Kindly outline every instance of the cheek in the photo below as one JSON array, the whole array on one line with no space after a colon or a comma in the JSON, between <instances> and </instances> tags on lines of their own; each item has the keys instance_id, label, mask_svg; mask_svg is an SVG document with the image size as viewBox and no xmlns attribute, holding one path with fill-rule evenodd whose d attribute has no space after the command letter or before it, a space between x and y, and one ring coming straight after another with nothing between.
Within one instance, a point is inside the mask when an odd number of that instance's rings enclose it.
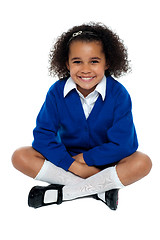
<instances>
[{"instance_id":1,"label":"cheek","mask_svg":"<svg viewBox=\"0 0 160 240\"><path fill-rule=\"evenodd\" d=\"M74 80L77 74L77 73L74 69L70 69L70 75L73 80Z\"/></svg>"},{"instance_id":2,"label":"cheek","mask_svg":"<svg viewBox=\"0 0 160 240\"><path fill-rule=\"evenodd\" d=\"M70 70L70 74L76 74L79 70L79 68L75 66L73 68L71 65Z\"/></svg>"},{"instance_id":3,"label":"cheek","mask_svg":"<svg viewBox=\"0 0 160 240\"><path fill-rule=\"evenodd\" d=\"M102 65L102 67L96 67L98 68L94 70L97 72L97 74L102 75L104 75L105 71L105 69Z\"/></svg>"}]
</instances>

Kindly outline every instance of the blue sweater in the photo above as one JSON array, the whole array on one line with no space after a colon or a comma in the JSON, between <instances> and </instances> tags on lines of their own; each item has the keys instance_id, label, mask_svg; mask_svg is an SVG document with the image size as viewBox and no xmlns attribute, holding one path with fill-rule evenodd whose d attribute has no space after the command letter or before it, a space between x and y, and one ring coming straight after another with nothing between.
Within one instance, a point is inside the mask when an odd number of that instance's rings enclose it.
<instances>
[{"instance_id":1,"label":"blue sweater","mask_svg":"<svg viewBox=\"0 0 160 240\"><path fill-rule=\"evenodd\" d=\"M87 120L86 119L79 95L75 89L73 90L64 98L63 93L64 87L67 79L60 80L52 85L47 94L46 99L38 115L36 126L33 132L34 136L34 140L32 144L33 148L39 152L48 160L57 166L67 170L73 162L75 160L71 157L82 152L85 161L88 166L100 166L116 162L130 155L136 151L138 146L137 137L133 121L131 109L131 99L125 87L110 76L107 77L106 96L104 102L100 94Z\"/></svg>"}]
</instances>

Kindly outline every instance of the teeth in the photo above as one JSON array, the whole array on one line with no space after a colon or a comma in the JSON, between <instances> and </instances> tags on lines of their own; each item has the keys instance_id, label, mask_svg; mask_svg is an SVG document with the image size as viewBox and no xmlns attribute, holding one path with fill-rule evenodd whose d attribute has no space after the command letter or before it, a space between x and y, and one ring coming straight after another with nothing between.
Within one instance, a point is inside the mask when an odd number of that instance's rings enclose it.
<instances>
[{"instance_id":1,"label":"teeth","mask_svg":"<svg viewBox=\"0 0 160 240\"><path fill-rule=\"evenodd\" d=\"M82 78L82 79L87 81L88 80L92 79L93 77L89 78Z\"/></svg>"}]
</instances>

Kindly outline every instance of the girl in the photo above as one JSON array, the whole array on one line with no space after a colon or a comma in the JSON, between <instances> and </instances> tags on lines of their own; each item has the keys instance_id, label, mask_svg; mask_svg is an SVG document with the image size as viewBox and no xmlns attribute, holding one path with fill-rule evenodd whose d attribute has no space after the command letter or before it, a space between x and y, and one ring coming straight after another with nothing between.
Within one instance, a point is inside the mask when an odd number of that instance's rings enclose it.
<instances>
[{"instance_id":1,"label":"girl","mask_svg":"<svg viewBox=\"0 0 160 240\"><path fill-rule=\"evenodd\" d=\"M12 157L12 162L15 168L30 177L52 184L46 187L37 186L31 189L28 199L29 206L35 208L74 199L81 197L91 196L104 202L113 210L117 209L118 189L133 183L147 175L150 171L152 166L150 158L146 155L136 151L138 147L137 137L133 121L131 109L131 99L126 89L111 76L118 77L130 70L127 52L122 42L116 34L102 24L91 23L74 27L62 35L55 44L50 53L50 73L58 76L60 80L54 83L49 90L44 103L37 117L37 122L34 132L34 140L31 147L24 147L15 151Z\"/></svg>"}]
</instances>

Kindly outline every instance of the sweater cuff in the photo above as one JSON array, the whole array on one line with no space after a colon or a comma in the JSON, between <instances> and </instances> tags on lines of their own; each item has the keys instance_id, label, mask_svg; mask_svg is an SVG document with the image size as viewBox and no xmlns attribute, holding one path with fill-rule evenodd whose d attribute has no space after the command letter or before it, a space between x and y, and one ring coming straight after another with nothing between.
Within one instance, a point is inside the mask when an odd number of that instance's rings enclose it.
<instances>
[{"instance_id":1,"label":"sweater cuff","mask_svg":"<svg viewBox=\"0 0 160 240\"><path fill-rule=\"evenodd\" d=\"M71 165L71 164L76 160L72 158L72 157L67 154L66 153L65 161L63 158L63 160L59 162L58 167L60 167L67 171L68 171L68 170Z\"/></svg>"},{"instance_id":2,"label":"sweater cuff","mask_svg":"<svg viewBox=\"0 0 160 240\"><path fill-rule=\"evenodd\" d=\"M94 164L92 160L88 155L89 155L88 152L84 152L83 155L84 160L88 166L93 166Z\"/></svg>"}]
</instances>

